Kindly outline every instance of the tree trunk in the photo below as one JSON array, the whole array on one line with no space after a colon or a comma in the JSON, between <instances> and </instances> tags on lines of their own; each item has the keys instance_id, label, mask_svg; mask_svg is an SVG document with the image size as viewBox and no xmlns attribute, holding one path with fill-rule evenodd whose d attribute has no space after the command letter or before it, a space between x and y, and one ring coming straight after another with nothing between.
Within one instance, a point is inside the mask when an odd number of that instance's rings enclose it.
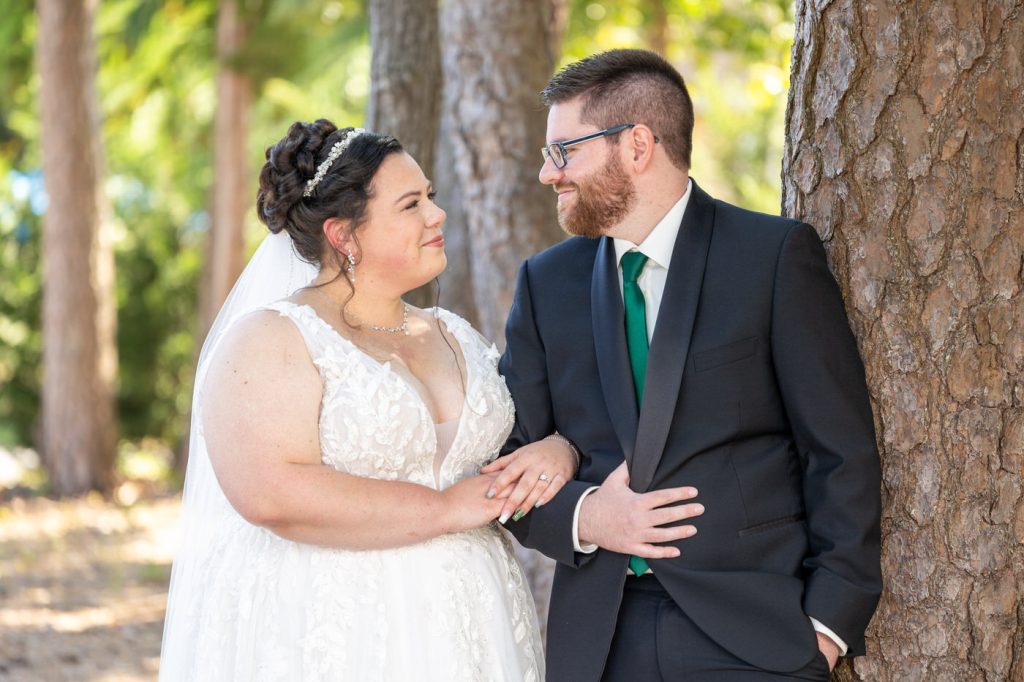
<instances>
[{"instance_id":1,"label":"tree trunk","mask_svg":"<svg viewBox=\"0 0 1024 682\"><path fill-rule=\"evenodd\" d=\"M244 227L246 213L254 185L248 169L247 148L250 109L253 97L252 79L232 64L247 40L249 27L237 0L219 0L216 34L218 67L217 82L217 105L214 122L214 170L211 219L207 251L200 285L198 330L195 338L194 365L198 363L201 346L219 311L244 267L245 255ZM185 435L174 452L174 468L181 475L185 474L188 458L188 435L192 414L190 409L183 417Z\"/></svg>"},{"instance_id":2,"label":"tree trunk","mask_svg":"<svg viewBox=\"0 0 1024 682\"><path fill-rule=\"evenodd\" d=\"M784 168L784 211L816 225L823 237L861 348L878 424L883 460L883 570L886 590L869 631L868 656L845 668L840 679L891 680L1024 680L1024 598L1024 504L1021 478L1024 459L1024 300L1022 270L1024 247L1024 17L1020 0L936 2L893 0L798 1Z\"/></svg>"},{"instance_id":3,"label":"tree trunk","mask_svg":"<svg viewBox=\"0 0 1024 682\"><path fill-rule=\"evenodd\" d=\"M469 287L459 287L473 296L478 327L485 336L503 346L503 327L512 299L516 274L523 259L561 239L552 192L537 181L545 132L545 115L538 96L555 66L550 33L558 22L549 0L478 2L474 0L448 0L443 6L440 26L443 49L445 140L452 152L455 181L461 193L461 208L468 235ZM540 554L516 546L531 585L542 625L546 622L553 562Z\"/></svg>"},{"instance_id":4,"label":"tree trunk","mask_svg":"<svg viewBox=\"0 0 1024 682\"><path fill-rule=\"evenodd\" d=\"M433 179L435 146L439 122L441 83L440 50L438 38L438 0L371 0L369 4L370 43L372 52L371 69L371 83L365 125L368 129L393 135L401 141L405 150L419 163L427 177ZM425 308L434 304L435 291L432 285L426 285L406 295L406 301Z\"/></svg>"},{"instance_id":5,"label":"tree trunk","mask_svg":"<svg viewBox=\"0 0 1024 682\"><path fill-rule=\"evenodd\" d=\"M92 31L95 3L85 0L38 0L39 30L38 54L43 168L49 202L43 225L43 372L41 448L55 494L74 495L93 489L104 491L111 486L116 444L113 396L117 363L115 317L116 306L112 242L103 221L102 176L102 142L99 111L95 91L95 59Z\"/></svg>"},{"instance_id":6,"label":"tree trunk","mask_svg":"<svg viewBox=\"0 0 1024 682\"><path fill-rule=\"evenodd\" d=\"M441 74L437 0L371 0L369 7L370 42L372 51L371 84L365 126L375 131L393 135L400 140L408 153L415 158L428 176L434 165L434 152L440 108Z\"/></svg>"},{"instance_id":7,"label":"tree trunk","mask_svg":"<svg viewBox=\"0 0 1024 682\"><path fill-rule=\"evenodd\" d=\"M545 115L537 96L552 72L553 63L548 36L552 14L548 0L501 1L484 3L468 0L449 0L444 6L441 24L446 103L452 114L451 144L454 150L456 174L461 190L470 239L471 280L482 334L500 343L505 317L510 308L516 272L523 258L556 242L562 235L557 226L553 194L537 182L545 129Z\"/></svg>"},{"instance_id":8,"label":"tree trunk","mask_svg":"<svg viewBox=\"0 0 1024 682\"><path fill-rule=\"evenodd\" d=\"M218 312L242 270L245 256L244 231L244 218L250 199L252 180L249 176L246 152L252 91L251 79L231 63L246 41L248 28L236 0L220 0L217 23L217 54L219 65L217 80L217 105L214 124L214 169L211 228L204 275L201 311L202 316L200 340L204 338Z\"/></svg>"}]
</instances>

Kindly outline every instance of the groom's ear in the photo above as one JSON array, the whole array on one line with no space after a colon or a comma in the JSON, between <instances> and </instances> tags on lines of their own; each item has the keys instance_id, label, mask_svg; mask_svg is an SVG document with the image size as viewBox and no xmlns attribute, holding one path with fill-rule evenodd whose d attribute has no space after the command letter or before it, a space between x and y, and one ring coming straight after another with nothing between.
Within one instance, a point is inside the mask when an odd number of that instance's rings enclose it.
<instances>
[{"instance_id":1,"label":"groom's ear","mask_svg":"<svg viewBox=\"0 0 1024 682\"><path fill-rule=\"evenodd\" d=\"M351 221L332 217L324 221L323 226L323 231L326 239L331 249L342 254L354 252L355 248L351 227Z\"/></svg>"}]
</instances>

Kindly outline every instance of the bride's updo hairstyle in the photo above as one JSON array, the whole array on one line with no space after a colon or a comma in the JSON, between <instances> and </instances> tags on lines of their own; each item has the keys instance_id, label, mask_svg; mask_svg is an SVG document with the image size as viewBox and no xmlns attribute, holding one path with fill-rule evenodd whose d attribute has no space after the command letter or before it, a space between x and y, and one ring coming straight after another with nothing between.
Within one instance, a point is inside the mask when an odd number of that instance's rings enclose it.
<instances>
[{"instance_id":1,"label":"bride's updo hairstyle","mask_svg":"<svg viewBox=\"0 0 1024 682\"><path fill-rule=\"evenodd\" d=\"M339 128L324 118L312 123L298 122L292 124L286 136L266 151L266 161L260 173L257 200L257 216L275 234L284 230L290 234L297 252L304 260L319 266L325 250L324 222L331 217L351 221L353 233L363 220L367 204L372 195L372 181L383 160L389 155L404 150L395 137L369 132L354 133L352 128ZM318 170L339 142L345 143L343 151L319 175ZM340 269L343 261L335 254ZM320 179L310 186L310 180Z\"/></svg>"}]
</instances>

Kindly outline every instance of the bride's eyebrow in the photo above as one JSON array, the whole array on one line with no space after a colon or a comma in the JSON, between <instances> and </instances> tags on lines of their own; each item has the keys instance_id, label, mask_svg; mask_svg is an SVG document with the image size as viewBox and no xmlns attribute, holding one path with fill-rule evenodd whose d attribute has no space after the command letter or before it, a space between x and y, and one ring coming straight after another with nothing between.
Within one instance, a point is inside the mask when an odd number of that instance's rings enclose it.
<instances>
[{"instance_id":1,"label":"bride's eyebrow","mask_svg":"<svg viewBox=\"0 0 1024 682\"><path fill-rule=\"evenodd\" d=\"M397 199L396 199L394 203L397 204L401 202L407 198L413 196L420 196L423 190L411 190L406 192ZM426 190L426 193L429 194L433 189L432 184L428 183Z\"/></svg>"}]
</instances>

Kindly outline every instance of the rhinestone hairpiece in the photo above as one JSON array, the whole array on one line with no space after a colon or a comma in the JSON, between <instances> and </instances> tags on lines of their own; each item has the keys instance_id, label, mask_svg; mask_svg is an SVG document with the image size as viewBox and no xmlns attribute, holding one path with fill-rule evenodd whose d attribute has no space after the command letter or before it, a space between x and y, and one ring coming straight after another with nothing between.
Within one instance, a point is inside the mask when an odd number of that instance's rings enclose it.
<instances>
[{"instance_id":1,"label":"rhinestone hairpiece","mask_svg":"<svg viewBox=\"0 0 1024 682\"><path fill-rule=\"evenodd\" d=\"M327 157L318 167L315 176L307 181L305 189L303 193L303 197L307 197L311 196L330 168L337 159L345 150L356 136L367 131L361 128L354 128L343 138L333 145Z\"/></svg>"}]
</instances>

